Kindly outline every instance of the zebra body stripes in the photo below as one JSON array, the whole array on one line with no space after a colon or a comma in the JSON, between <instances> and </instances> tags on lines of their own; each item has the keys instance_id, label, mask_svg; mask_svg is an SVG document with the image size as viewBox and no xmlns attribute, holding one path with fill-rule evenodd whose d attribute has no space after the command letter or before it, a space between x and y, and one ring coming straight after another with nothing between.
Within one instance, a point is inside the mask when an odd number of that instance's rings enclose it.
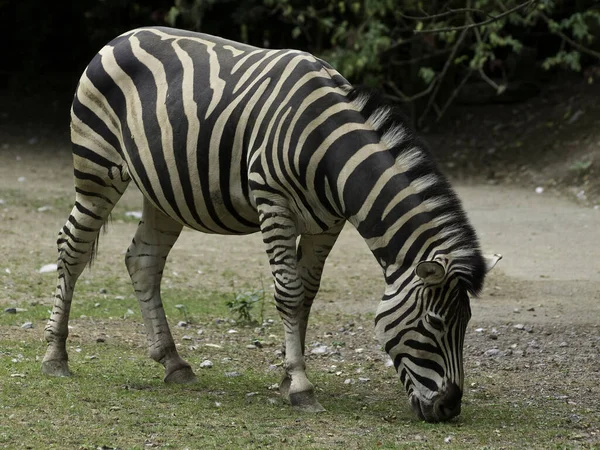
<instances>
[{"instance_id":1,"label":"zebra body stripes","mask_svg":"<svg viewBox=\"0 0 600 450\"><path fill-rule=\"evenodd\" d=\"M99 231L132 179L144 195L143 215L125 260L146 326L150 356L165 366L165 381L186 383L197 380L188 363L178 355L162 306L159 287L166 258L184 226L207 233L228 234L262 233L274 280L276 305L285 327L285 376L280 388L293 406L315 411L322 408L305 373L304 346L309 312L318 290L324 263L346 220L358 229L381 266L387 286L376 316L376 332L395 365L416 414L428 421L445 420L459 414L463 380L462 347L469 314L469 295L480 291L485 274L500 257L483 258L474 232L449 184L436 168L427 150L392 108L366 92L354 89L328 64L303 51L259 49L208 35L154 26L130 31L113 40L95 56L80 79L72 105L71 122L76 196L75 205L58 238L58 282L53 310L44 333L48 344L42 371L52 375L69 375L66 347L70 306L76 280L95 253Z\"/></svg>"}]
</instances>

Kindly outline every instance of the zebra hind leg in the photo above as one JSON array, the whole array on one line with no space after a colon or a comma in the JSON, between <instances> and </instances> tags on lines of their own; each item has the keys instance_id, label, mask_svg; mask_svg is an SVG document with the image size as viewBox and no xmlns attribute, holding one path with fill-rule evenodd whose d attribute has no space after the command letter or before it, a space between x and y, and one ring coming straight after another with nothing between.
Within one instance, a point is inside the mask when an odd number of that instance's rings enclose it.
<instances>
[{"instance_id":1,"label":"zebra hind leg","mask_svg":"<svg viewBox=\"0 0 600 450\"><path fill-rule=\"evenodd\" d=\"M165 367L165 382L180 383L191 383L198 381L189 364L178 355L168 324L161 299L160 290L161 280L167 256L182 231L183 226L160 211L145 198L142 217L132 243L127 251L125 261L141 310L146 329L150 357Z\"/></svg>"},{"instance_id":2,"label":"zebra hind leg","mask_svg":"<svg viewBox=\"0 0 600 450\"><path fill-rule=\"evenodd\" d=\"M45 336L48 346L42 364L42 373L54 376L69 376L68 357L66 349L66 341L68 334L68 323L72 297L76 281L93 256L101 227L105 224L112 209L124 192L130 179L123 167L116 164L109 167L91 169L93 165L87 166L88 172L75 171L76 200L74 206L65 225L60 230L57 242L58 252L57 270L58 279L51 316L45 328Z\"/></svg>"}]
</instances>

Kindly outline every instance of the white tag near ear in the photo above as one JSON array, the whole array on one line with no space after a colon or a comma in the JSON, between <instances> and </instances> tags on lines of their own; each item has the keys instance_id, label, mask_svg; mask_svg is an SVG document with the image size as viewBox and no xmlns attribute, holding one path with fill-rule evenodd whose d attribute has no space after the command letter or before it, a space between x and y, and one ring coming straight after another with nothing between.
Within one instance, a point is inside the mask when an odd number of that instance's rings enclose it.
<instances>
[{"instance_id":1,"label":"white tag near ear","mask_svg":"<svg viewBox=\"0 0 600 450\"><path fill-rule=\"evenodd\" d=\"M439 283L443 280L446 273L446 269L444 265L437 261L422 261L417 264L415 271L416 275L420 277L423 280L425 284L435 284Z\"/></svg>"},{"instance_id":2,"label":"white tag near ear","mask_svg":"<svg viewBox=\"0 0 600 450\"><path fill-rule=\"evenodd\" d=\"M493 269L496 264L502 259L502 255L500 254L495 254L491 255L484 255L484 258L486 266L486 272L488 272L492 269Z\"/></svg>"}]
</instances>

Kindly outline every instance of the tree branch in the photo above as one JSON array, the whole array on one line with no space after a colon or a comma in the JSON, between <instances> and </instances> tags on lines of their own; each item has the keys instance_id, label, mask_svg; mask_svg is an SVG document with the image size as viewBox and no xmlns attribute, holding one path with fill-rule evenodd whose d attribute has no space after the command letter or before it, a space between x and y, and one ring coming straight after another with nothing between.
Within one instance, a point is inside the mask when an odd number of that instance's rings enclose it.
<instances>
[{"instance_id":1,"label":"tree branch","mask_svg":"<svg viewBox=\"0 0 600 450\"><path fill-rule=\"evenodd\" d=\"M437 14L424 16L411 16L400 13L400 16L407 19L412 20L422 21L438 19L444 17L455 14L463 13L468 12L478 13L493 18L495 17L488 13L482 10L471 8L460 8L458 9L450 9L445 12Z\"/></svg>"},{"instance_id":2,"label":"tree branch","mask_svg":"<svg viewBox=\"0 0 600 450\"><path fill-rule=\"evenodd\" d=\"M504 17L520 10L531 6L535 4L537 0L530 0L487 20L482 22L467 24L462 26L442 28L423 30L414 30L413 33L418 34L423 34L445 32L465 30L482 26L487 25L494 22L499 20Z\"/></svg>"},{"instance_id":3,"label":"tree branch","mask_svg":"<svg viewBox=\"0 0 600 450\"><path fill-rule=\"evenodd\" d=\"M600 59L600 53L590 49L584 46L573 40L559 30L552 30L550 26L551 19L542 12L538 11L540 16L548 25L550 32L558 36L566 42L580 51Z\"/></svg>"},{"instance_id":4,"label":"tree branch","mask_svg":"<svg viewBox=\"0 0 600 450\"><path fill-rule=\"evenodd\" d=\"M468 31L465 27L460 35L455 44L450 55L447 60L437 80L436 86L434 91L430 97L427 105L424 111L418 120L418 124L419 126L431 108L439 90L441 86L443 80L449 68L453 62L454 58L466 36Z\"/></svg>"}]
</instances>

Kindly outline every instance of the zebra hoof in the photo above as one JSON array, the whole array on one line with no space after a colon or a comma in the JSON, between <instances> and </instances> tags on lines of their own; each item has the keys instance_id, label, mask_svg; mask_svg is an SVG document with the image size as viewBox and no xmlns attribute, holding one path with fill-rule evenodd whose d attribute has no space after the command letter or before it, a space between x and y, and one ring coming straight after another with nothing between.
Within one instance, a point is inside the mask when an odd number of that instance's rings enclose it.
<instances>
[{"instance_id":1,"label":"zebra hoof","mask_svg":"<svg viewBox=\"0 0 600 450\"><path fill-rule=\"evenodd\" d=\"M326 411L324 407L317 400L312 388L309 390L290 394L291 378L286 374L280 383L279 388L280 394L291 404L293 408L305 412L316 413Z\"/></svg>"},{"instance_id":2,"label":"zebra hoof","mask_svg":"<svg viewBox=\"0 0 600 450\"><path fill-rule=\"evenodd\" d=\"M47 361L42 361L42 373L50 376L63 377L67 377L72 375L68 367L68 362L64 360L51 360Z\"/></svg>"},{"instance_id":3,"label":"zebra hoof","mask_svg":"<svg viewBox=\"0 0 600 450\"><path fill-rule=\"evenodd\" d=\"M317 413L326 411L324 407L319 403L315 396L313 391L300 392L294 393L289 395L289 399L292 406L296 409L305 412L313 413Z\"/></svg>"},{"instance_id":4,"label":"zebra hoof","mask_svg":"<svg viewBox=\"0 0 600 450\"><path fill-rule=\"evenodd\" d=\"M200 382L190 367L182 367L175 370L165 376L164 381L165 383L182 384L192 384Z\"/></svg>"}]
</instances>

